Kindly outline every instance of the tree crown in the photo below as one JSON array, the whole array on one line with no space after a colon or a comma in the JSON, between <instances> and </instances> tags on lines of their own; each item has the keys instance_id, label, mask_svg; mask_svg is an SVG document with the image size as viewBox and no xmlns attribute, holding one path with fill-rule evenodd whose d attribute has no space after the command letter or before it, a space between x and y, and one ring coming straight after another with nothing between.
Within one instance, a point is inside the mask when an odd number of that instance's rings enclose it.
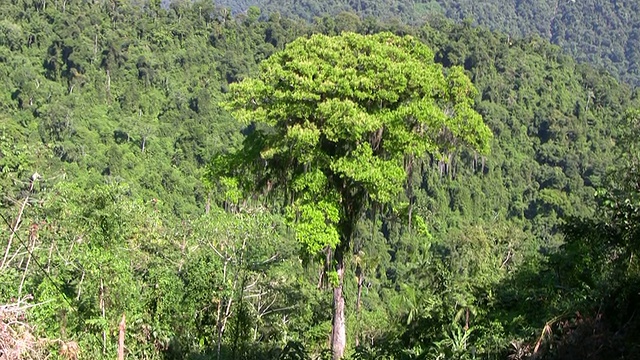
<instances>
[{"instance_id":1,"label":"tree crown","mask_svg":"<svg viewBox=\"0 0 640 360\"><path fill-rule=\"evenodd\" d=\"M409 157L446 153L458 146L468 146L482 153L489 152L491 132L473 106L476 90L460 66L446 69L434 62L432 50L412 36L400 37L387 32L371 35L344 33L339 36L314 35L308 38L300 38L262 63L259 76L232 85L230 100L224 105L242 121L255 126L253 134L247 138L244 149L234 156L235 162L230 166L234 171L247 170L259 175L258 185L287 186L293 191L290 209L295 216L298 236L313 251L338 244L341 237L349 236L345 224L353 224L365 202L391 203L401 190L406 179L405 163Z\"/></svg>"}]
</instances>

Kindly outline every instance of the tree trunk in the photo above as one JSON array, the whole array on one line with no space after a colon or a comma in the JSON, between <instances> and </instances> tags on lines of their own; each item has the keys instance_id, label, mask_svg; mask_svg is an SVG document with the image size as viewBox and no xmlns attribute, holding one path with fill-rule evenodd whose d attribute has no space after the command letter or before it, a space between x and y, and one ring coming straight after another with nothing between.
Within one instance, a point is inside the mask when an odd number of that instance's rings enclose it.
<instances>
[{"instance_id":1,"label":"tree trunk","mask_svg":"<svg viewBox=\"0 0 640 360\"><path fill-rule=\"evenodd\" d=\"M126 326L125 319L125 314L123 313L121 321L119 325L119 332L118 353L118 360L124 360L124 356L125 334L125 330Z\"/></svg>"},{"instance_id":2,"label":"tree trunk","mask_svg":"<svg viewBox=\"0 0 640 360\"><path fill-rule=\"evenodd\" d=\"M413 204L413 190L412 186L413 182L413 172L414 160L412 156L405 156L405 173L407 174L406 191L407 196L409 200L408 213L408 231L410 235L412 232L412 226Z\"/></svg>"},{"instance_id":3,"label":"tree trunk","mask_svg":"<svg viewBox=\"0 0 640 360\"><path fill-rule=\"evenodd\" d=\"M358 322L357 332L355 339L355 345L357 348L360 344L361 329L360 326L361 315L360 317L361 309L361 301L362 289L364 278L364 274L361 266L359 264L356 269L357 281L357 288L356 311L356 318Z\"/></svg>"},{"instance_id":4,"label":"tree trunk","mask_svg":"<svg viewBox=\"0 0 640 360\"><path fill-rule=\"evenodd\" d=\"M100 285L99 302L103 320L106 318L105 303L104 295L105 295L103 279L100 280ZM102 336L102 347L103 355L106 354L106 340L107 336L106 333L106 329L103 329Z\"/></svg>"},{"instance_id":5,"label":"tree trunk","mask_svg":"<svg viewBox=\"0 0 640 360\"><path fill-rule=\"evenodd\" d=\"M469 330L469 309L467 306L466 311L466 315L465 326L464 328L465 332Z\"/></svg>"},{"instance_id":6,"label":"tree trunk","mask_svg":"<svg viewBox=\"0 0 640 360\"><path fill-rule=\"evenodd\" d=\"M29 201L30 196L34 188L34 184L35 180L39 177L39 174L35 173L32 176L29 189L27 195L23 201L19 210L18 215L15 221L11 227L11 231L4 256L0 265L0 269L3 269L7 263L8 258L11 248L13 239L17 232L22 221L21 220L23 214L26 206Z\"/></svg>"},{"instance_id":7,"label":"tree trunk","mask_svg":"<svg viewBox=\"0 0 640 360\"><path fill-rule=\"evenodd\" d=\"M20 302L21 298L22 300L21 295L24 283L25 282L32 255L34 249L36 244L37 238L38 225L35 223L30 227L29 245L27 249L28 256L27 260L19 287L18 294L18 298Z\"/></svg>"},{"instance_id":8,"label":"tree trunk","mask_svg":"<svg viewBox=\"0 0 640 360\"><path fill-rule=\"evenodd\" d=\"M338 284L334 284L333 311L333 322L331 343L331 347L333 356L333 360L339 360L343 358L346 346L346 336L345 301L343 292L344 274L345 267L344 264L344 253L340 246L335 251L336 270L338 277Z\"/></svg>"},{"instance_id":9,"label":"tree trunk","mask_svg":"<svg viewBox=\"0 0 640 360\"><path fill-rule=\"evenodd\" d=\"M342 201L343 199L343 208L345 216L339 225L341 236L341 241L336 248L334 252L334 263L337 276L337 284L334 284L333 309L333 318L331 340L331 347L333 360L341 360L344 355L346 347L346 332L345 301L343 292L345 272L345 257L349 252L350 247L355 226L362 212L364 202L366 198L366 192L362 191L354 193L349 189L353 188L343 183Z\"/></svg>"}]
</instances>

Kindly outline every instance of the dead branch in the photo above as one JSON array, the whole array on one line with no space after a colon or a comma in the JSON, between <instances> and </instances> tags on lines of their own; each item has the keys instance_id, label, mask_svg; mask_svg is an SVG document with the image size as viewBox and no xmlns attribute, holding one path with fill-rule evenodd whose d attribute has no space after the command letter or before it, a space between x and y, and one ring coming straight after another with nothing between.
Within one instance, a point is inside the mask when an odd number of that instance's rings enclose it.
<instances>
[{"instance_id":1,"label":"dead branch","mask_svg":"<svg viewBox=\"0 0 640 360\"><path fill-rule=\"evenodd\" d=\"M0 265L0 271L7 265L7 260L11 247L14 237L20 226L23 213L26 206L28 202L36 181L40 176L37 172L32 175L30 183L29 189L25 198L22 203L16 219L12 226L11 231L7 245L2 262Z\"/></svg>"}]
</instances>

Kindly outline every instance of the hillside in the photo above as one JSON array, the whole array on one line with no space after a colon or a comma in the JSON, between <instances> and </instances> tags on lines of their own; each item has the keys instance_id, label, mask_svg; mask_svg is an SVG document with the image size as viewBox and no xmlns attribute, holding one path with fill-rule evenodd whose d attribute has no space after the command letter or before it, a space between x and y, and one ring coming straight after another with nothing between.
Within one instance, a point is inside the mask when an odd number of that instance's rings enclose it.
<instances>
[{"instance_id":1,"label":"hillside","mask_svg":"<svg viewBox=\"0 0 640 360\"><path fill-rule=\"evenodd\" d=\"M116 358L118 321L127 315L126 347L129 359L308 359L327 355L327 337L331 327L332 276L330 248L306 254L294 233L295 222L286 208L294 187L270 194L245 195L235 179L216 176L222 156L243 148L256 129L234 118L224 107L231 84L259 75L260 63L296 39L318 33L334 35L346 30L367 34L387 31L420 39L447 73L458 64L477 89L472 103L494 135L487 156L465 150L416 157L411 174L391 207L368 205L355 226L344 283L347 313L348 351L361 359L396 358L497 358L513 352L512 341L531 351L549 319L560 318L553 330L559 340L570 325L602 318L597 309L606 304L605 319L612 330L610 345L634 339L635 322L629 322L638 273L633 264L635 223L615 216L634 216L635 139L637 94L605 71L577 62L540 36L518 37L435 18L422 27L350 16L319 18L312 24L279 15L262 16L255 8L236 16L207 2L173 3L166 9L158 3L0 1L0 178L2 223L0 234L0 304L15 304L16 313L33 327L14 328L12 307L0 307L0 333L0 347L10 335L31 333L48 341L32 344L30 357L74 358L69 349L80 348L80 359ZM611 349L610 355L629 356L636 345ZM586 235L568 226L583 221ZM582 247L584 238L598 245ZM602 201L603 187L611 190Z\"/></svg>"},{"instance_id":2,"label":"hillside","mask_svg":"<svg viewBox=\"0 0 640 360\"><path fill-rule=\"evenodd\" d=\"M259 0L229 1L221 0L218 4L228 7L235 13L245 12L251 6L256 6L268 14L278 12L284 15L298 17L313 22L315 18L327 15L336 15L344 11L355 13L362 17L371 17L385 19L396 19L404 23L421 24L442 16L458 21L470 19L476 24L519 38L535 34L560 46L569 54L580 62L587 62L596 66L605 68L619 79L636 86L640 83L640 56L638 50L640 46L640 5L634 0L616 0L598 1L594 0L576 1L536 0L532 1L518 0L514 1L492 0L480 2L469 0L425 0L415 1L393 0L386 1L370 0L348 1L339 0L325 1L302 1L290 2L275 0Z\"/></svg>"}]
</instances>

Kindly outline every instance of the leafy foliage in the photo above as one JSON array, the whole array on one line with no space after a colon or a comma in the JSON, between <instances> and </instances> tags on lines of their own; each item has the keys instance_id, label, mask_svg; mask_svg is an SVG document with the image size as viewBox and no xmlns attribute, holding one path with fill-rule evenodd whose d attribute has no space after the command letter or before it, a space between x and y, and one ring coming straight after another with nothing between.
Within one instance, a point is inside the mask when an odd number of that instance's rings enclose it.
<instances>
[{"instance_id":1,"label":"leafy foliage","mask_svg":"<svg viewBox=\"0 0 640 360\"><path fill-rule=\"evenodd\" d=\"M640 80L638 61L639 36L636 24L640 21L638 4L633 0L603 1L592 0L568 1L518 0L514 1L494 0L485 1L481 4L472 0L449 1L443 0L368 0L350 1L344 0L316 1L312 0L296 2L255 0L236 1L222 0L218 4L229 7L235 13L245 12L249 6L262 9L265 14L279 13L302 18L326 28L337 28L348 32L366 26L361 19L366 23L373 18L393 19L396 25L403 23L419 25L446 18L460 22L468 22L507 34L516 39L536 35L559 46L576 59L606 69L627 83L638 85Z\"/></svg>"},{"instance_id":2,"label":"leafy foliage","mask_svg":"<svg viewBox=\"0 0 640 360\"><path fill-rule=\"evenodd\" d=\"M604 71L577 63L545 40L552 3L519 3L516 17L509 5L489 14L486 10L501 4L488 2L482 7L461 1L457 11L448 3L408 4L359 1L355 6L361 14L385 14L386 22L347 13L312 19L312 25L255 8L236 15L210 3L17 1L0 1L0 216L0 304L14 305L51 358L115 358L118 321L127 314L126 351L129 359L231 359L326 358L332 316L330 288L341 281L330 260L342 242L345 195L335 184L350 182L367 195L353 217L342 282L346 311L347 353L354 358L515 358L534 354L548 358L631 357L637 352L637 207L637 114L638 94ZM631 3L601 4L591 19L575 10L594 6L590 1L559 3L552 33L555 43L581 38L599 46L570 48L613 70L633 66L633 39L626 24L637 12ZM510 36L428 15L445 12L460 19L469 15L468 7L484 14L477 21L493 28L509 27ZM256 97L235 97L252 116L238 120L218 104L246 86ZM389 10L429 17L428 26L407 26L388 16ZM351 8L324 1L313 14ZM315 6L311 1L280 8L284 14ZM516 29L535 28L544 36L518 37ZM264 124L250 125L260 103ZM255 185L269 191L245 197ZM281 106L264 102L276 95ZM293 165L294 172L275 171Z\"/></svg>"}]
</instances>

